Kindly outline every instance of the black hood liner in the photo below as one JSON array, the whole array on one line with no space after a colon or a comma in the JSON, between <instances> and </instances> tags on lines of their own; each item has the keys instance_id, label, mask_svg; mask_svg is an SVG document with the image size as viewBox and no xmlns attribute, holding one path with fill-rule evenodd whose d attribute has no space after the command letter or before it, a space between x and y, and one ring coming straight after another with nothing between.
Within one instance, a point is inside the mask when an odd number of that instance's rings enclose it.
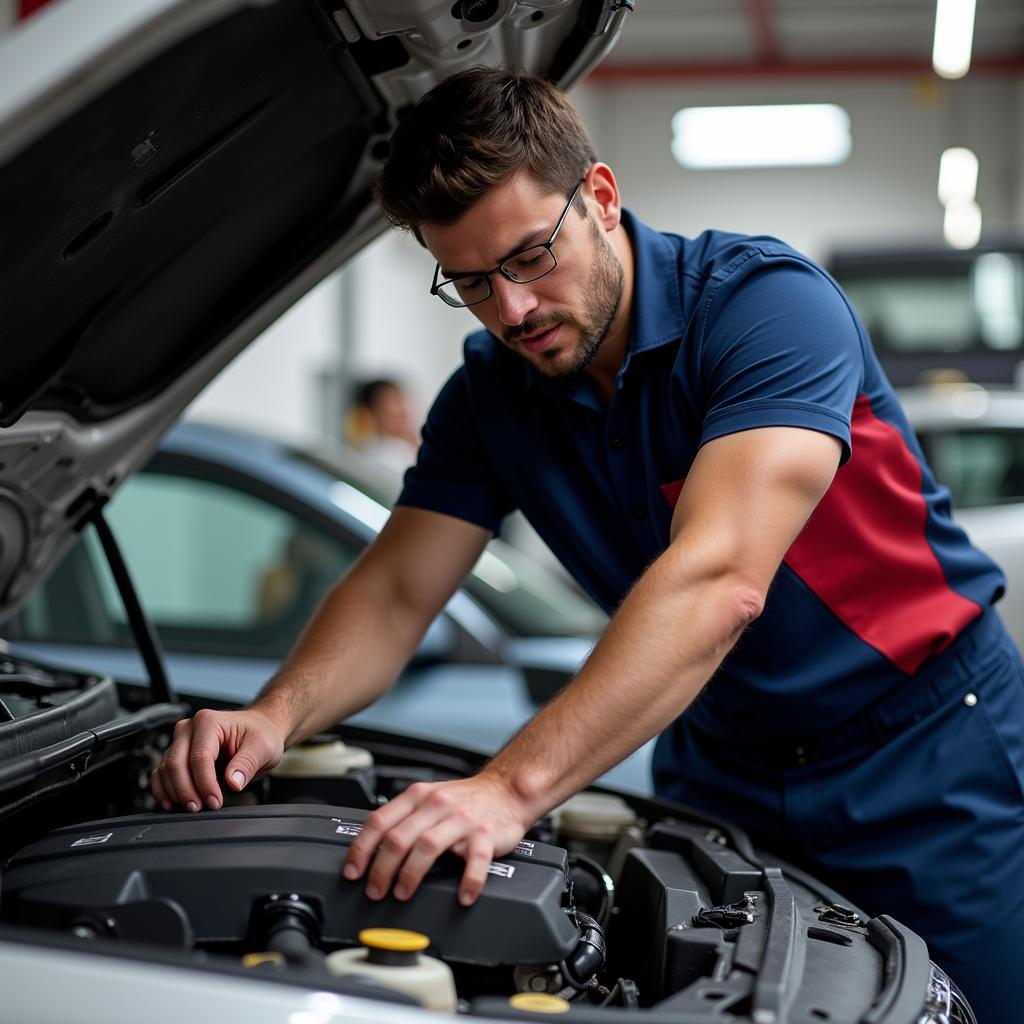
<instances>
[{"instance_id":1,"label":"black hood liner","mask_svg":"<svg viewBox=\"0 0 1024 1024\"><path fill-rule=\"evenodd\" d=\"M95 99L0 170L0 367L0 425L9 426L29 407L65 410L87 423L113 416L155 395L212 348L261 302L340 237L370 201L366 184L354 188L351 181L372 134L389 131L384 105L363 75L329 17L311 0L286 0L243 10L177 44Z\"/></svg>"}]
</instances>

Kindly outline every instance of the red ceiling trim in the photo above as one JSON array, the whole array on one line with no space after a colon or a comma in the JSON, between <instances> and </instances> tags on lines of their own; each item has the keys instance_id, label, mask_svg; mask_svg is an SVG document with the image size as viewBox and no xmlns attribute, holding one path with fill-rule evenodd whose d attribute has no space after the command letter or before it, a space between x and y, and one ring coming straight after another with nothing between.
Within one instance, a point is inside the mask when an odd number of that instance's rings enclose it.
<instances>
[{"instance_id":1,"label":"red ceiling trim","mask_svg":"<svg viewBox=\"0 0 1024 1024\"><path fill-rule=\"evenodd\" d=\"M779 53L773 19L772 0L747 0L747 13L751 22L755 45L755 50L761 63L766 64L774 64L779 58Z\"/></svg>"},{"instance_id":2,"label":"red ceiling trim","mask_svg":"<svg viewBox=\"0 0 1024 1024\"><path fill-rule=\"evenodd\" d=\"M935 75L929 59L915 57L896 58L813 60L777 59L769 61L736 62L650 63L605 63L590 73L586 80L593 84L635 83L686 80L694 81L727 79L738 80L776 78L906 77ZM972 63L970 75L1024 75L1024 54L1007 57L976 58Z\"/></svg>"}]
</instances>

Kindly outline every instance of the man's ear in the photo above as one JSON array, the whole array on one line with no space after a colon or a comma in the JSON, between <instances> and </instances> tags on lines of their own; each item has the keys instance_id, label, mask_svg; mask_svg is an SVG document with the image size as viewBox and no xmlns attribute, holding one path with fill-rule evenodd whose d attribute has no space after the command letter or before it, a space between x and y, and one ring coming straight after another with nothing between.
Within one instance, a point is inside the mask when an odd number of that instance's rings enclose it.
<instances>
[{"instance_id":1,"label":"man's ear","mask_svg":"<svg viewBox=\"0 0 1024 1024\"><path fill-rule=\"evenodd\" d=\"M620 224L622 211L619 190L615 177L610 167L606 164L598 162L592 165L585 178L582 191L588 206L597 216L599 222L606 232L611 232Z\"/></svg>"}]
</instances>

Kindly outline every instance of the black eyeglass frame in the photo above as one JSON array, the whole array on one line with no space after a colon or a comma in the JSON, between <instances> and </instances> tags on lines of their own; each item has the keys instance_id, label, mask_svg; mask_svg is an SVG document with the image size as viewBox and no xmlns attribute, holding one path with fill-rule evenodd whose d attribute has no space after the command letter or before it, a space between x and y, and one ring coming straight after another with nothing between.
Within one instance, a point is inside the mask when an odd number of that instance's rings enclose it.
<instances>
[{"instance_id":1,"label":"black eyeglass frame","mask_svg":"<svg viewBox=\"0 0 1024 1024\"><path fill-rule=\"evenodd\" d=\"M436 264L430 294L438 297L449 306L455 308L467 308L485 301L493 295L491 277L496 273L500 273L507 279L517 284L531 283L548 275L557 267L558 262L553 250L553 246L574 201L586 178L584 176L574 187L548 241L529 245L510 254L495 267L488 271L470 271L459 274L455 277L438 281L440 265ZM505 265L525 253L538 248L546 249L553 264L536 277L525 280L517 279L511 272L504 269ZM468 303L454 302L448 299L440 290L443 286L467 277L480 277L487 282L487 294Z\"/></svg>"}]
</instances>

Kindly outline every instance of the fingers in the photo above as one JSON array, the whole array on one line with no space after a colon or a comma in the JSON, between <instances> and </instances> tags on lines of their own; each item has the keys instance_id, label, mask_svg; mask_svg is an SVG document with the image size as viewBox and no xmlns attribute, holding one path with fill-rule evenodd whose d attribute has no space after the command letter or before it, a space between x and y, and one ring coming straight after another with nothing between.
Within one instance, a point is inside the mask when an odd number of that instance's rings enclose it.
<instances>
[{"instance_id":1,"label":"fingers","mask_svg":"<svg viewBox=\"0 0 1024 1024\"><path fill-rule=\"evenodd\" d=\"M426 798L430 784L416 783L403 794L372 813L365 821L359 837L351 845L343 872L345 877L352 881L362 877L370 863L374 863L374 871L368 880L367 894L372 900L385 897L394 873L394 867L403 860L408 849L403 836L411 834L408 826L403 834L397 832L398 826L412 815ZM435 823L423 818L423 828ZM383 859L382 865L376 864Z\"/></svg>"},{"instance_id":2,"label":"fingers","mask_svg":"<svg viewBox=\"0 0 1024 1024\"><path fill-rule=\"evenodd\" d=\"M479 897L484 887L494 855L494 844L487 835L478 835L469 843L469 851L466 857L466 866L459 889L458 899L463 906L471 906Z\"/></svg>"},{"instance_id":3,"label":"fingers","mask_svg":"<svg viewBox=\"0 0 1024 1024\"><path fill-rule=\"evenodd\" d=\"M445 819L419 836L412 844L399 869L393 893L397 899L403 900L411 897L441 853L452 847L454 842L463 838L468 829L475 828L482 848L487 851L487 865L489 865L494 844L488 842L488 832L484 827L476 826L463 814L457 814ZM371 871L371 881L375 874Z\"/></svg>"},{"instance_id":4,"label":"fingers","mask_svg":"<svg viewBox=\"0 0 1024 1024\"><path fill-rule=\"evenodd\" d=\"M495 830L486 813L480 812L478 800L468 799L452 785L418 784L368 817L359 836L351 846L344 870L345 877L353 881L366 873L366 894L373 900L383 899L392 887L395 898L405 900L411 897L439 856L448 849L467 860L459 890L459 900L465 907L474 903L483 889L496 848ZM511 844L521 837L521 831Z\"/></svg>"},{"instance_id":5,"label":"fingers","mask_svg":"<svg viewBox=\"0 0 1024 1024\"><path fill-rule=\"evenodd\" d=\"M193 720L191 747L187 761L194 787L201 799L203 804L211 809L218 809L222 803L222 797L216 774L216 762L221 751L224 735L221 725L222 716L205 709L197 712Z\"/></svg>"},{"instance_id":6,"label":"fingers","mask_svg":"<svg viewBox=\"0 0 1024 1024\"><path fill-rule=\"evenodd\" d=\"M175 724L172 743L161 763L153 774L152 782L155 795L165 809L170 809L170 805L179 805L190 811L198 811L201 806L201 799L194 785L190 769L192 745L192 737L194 725L192 720L181 720Z\"/></svg>"},{"instance_id":7,"label":"fingers","mask_svg":"<svg viewBox=\"0 0 1024 1024\"><path fill-rule=\"evenodd\" d=\"M222 753L232 755L224 774L228 785L238 792L281 756L280 746L263 726L261 718L253 713L226 713L202 709L192 719L179 721L175 726L173 742L151 779L154 796L166 811L177 805L194 812L203 808L220 809L223 799L216 771L216 763Z\"/></svg>"}]
</instances>

